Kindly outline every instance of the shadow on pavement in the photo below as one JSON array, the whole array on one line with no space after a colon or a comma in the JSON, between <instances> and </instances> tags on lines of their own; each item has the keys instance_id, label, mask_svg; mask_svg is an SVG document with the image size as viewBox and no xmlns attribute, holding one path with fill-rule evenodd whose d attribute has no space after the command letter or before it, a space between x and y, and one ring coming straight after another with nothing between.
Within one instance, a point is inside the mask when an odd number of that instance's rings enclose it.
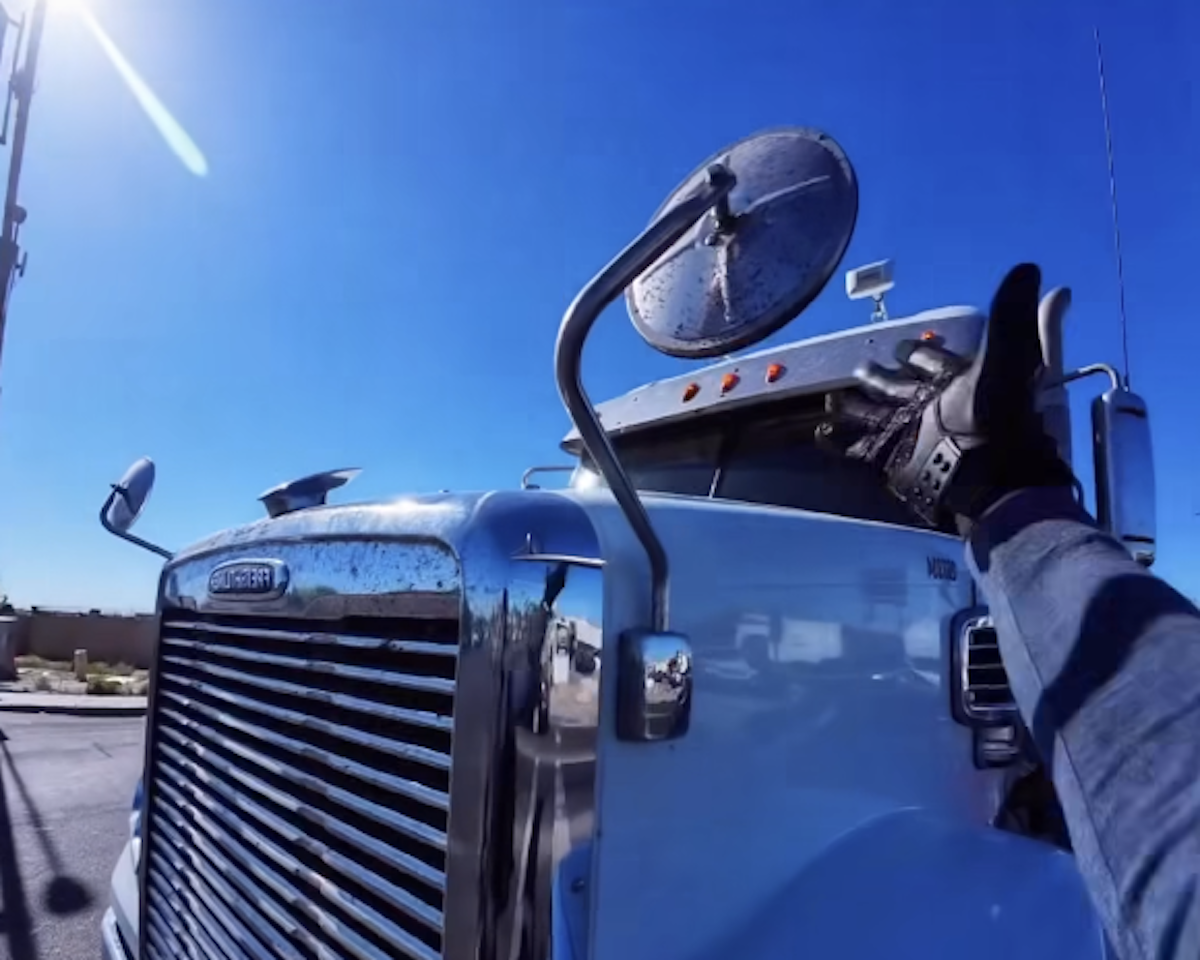
<instances>
[{"instance_id":1,"label":"shadow on pavement","mask_svg":"<svg viewBox=\"0 0 1200 960\"><path fill-rule=\"evenodd\" d=\"M0 775L0 894L3 900L3 910L0 914L0 932L7 937L11 960L35 960L38 956L24 883L17 858L15 833L8 803L7 782L11 782L19 794L52 875L42 897L44 909L54 916L70 915L87 908L94 899L86 886L66 873L63 861L8 749L6 736L0 730L0 751L3 755L4 768Z\"/></svg>"},{"instance_id":2,"label":"shadow on pavement","mask_svg":"<svg viewBox=\"0 0 1200 960\"><path fill-rule=\"evenodd\" d=\"M38 954L33 936L28 904L16 854L15 837L8 805L6 785L0 774L0 896L3 902L3 909L0 913L0 933L7 937L10 956L14 960L36 960ZM8 759L7 738L0 731L0 745Z\"/></svg>"}]
</instances>

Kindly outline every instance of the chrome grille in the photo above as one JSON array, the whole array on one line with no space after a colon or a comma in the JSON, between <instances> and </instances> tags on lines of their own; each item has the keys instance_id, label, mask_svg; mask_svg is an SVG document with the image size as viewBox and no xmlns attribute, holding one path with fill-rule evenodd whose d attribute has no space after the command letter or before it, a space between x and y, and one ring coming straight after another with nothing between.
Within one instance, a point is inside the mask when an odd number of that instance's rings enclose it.
<instances>
[{"instance_id":1,"label":"chrome grille","mask_svg":"<svg viewBox=\"0 0 1200 960\"><path fill-rule=\"evenodd\" d=\"M321 633L298 629L294 621L164 615L154 707L146 854L145 956L155 958L388 958L436 959L442 951L452 721L459 622L449 619L357 620L321 625Z\"/></svg>"}]
</instances>

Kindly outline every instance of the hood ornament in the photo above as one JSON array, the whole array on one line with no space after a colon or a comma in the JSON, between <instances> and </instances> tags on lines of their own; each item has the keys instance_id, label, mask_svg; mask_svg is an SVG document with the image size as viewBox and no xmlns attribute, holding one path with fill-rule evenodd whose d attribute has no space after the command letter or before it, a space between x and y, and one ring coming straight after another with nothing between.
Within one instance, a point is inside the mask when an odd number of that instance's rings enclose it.
<instances>
[{"instance_id":1,"label":"hood ornament","mask_svg":"<svg viewBox=\"0 0 1200 960\"><path fill-rule=\"evenodd\" d=\"M275 518L298 510L325 505L328 493L350 482L361 472L361 468L347 468L317 473L281 484L266 491L258 498L264 505L270 518Z\"/></svg>"}]
</instances>

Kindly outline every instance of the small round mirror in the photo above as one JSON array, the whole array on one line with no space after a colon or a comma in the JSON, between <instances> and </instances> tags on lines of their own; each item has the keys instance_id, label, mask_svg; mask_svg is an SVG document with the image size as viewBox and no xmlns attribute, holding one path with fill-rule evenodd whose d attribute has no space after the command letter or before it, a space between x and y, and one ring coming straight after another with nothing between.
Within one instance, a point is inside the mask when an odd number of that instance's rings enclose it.
<instances>
[{"instance_id":1,"label":"small round mirror","mask_svg":"<svg viewBox=\"0 0 1200 960\"><path fill-rule=\"evenodd\" d=\"M626 289L627 305L636 329L651 346L671 356L697 358L720 356L760 341L786 325L815 299L838 267L853 235L858 209L858 186L854 171L842 148L823 132L804 128L781 128L758 133L714 155L681 184L655 215L656 219L696 191L714 166L724 167L737 178L727 202L717 207Z\"/></svg>"},{"instance_id":2,"label":"small round mirror","mask_svg":"<svg viewBox=\"0 0 1200 960\"><path fill-rule=\"evenodd\" d=\"M133 463L114 487L106 513L107 524L113 529L126 533L134 524L144 508L155 482L156 467L151 459L143 457Z\"/></svg>"}]
</instances>

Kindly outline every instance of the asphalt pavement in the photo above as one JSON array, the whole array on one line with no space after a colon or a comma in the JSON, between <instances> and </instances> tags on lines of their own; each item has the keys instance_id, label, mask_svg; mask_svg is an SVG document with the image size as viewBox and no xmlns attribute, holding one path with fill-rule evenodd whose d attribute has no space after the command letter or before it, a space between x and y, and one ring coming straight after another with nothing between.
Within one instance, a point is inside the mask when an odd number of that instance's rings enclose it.
<instances>
[{"instance_id":1,"label":"asphalt pavement","mask_svg":"<svg viewBox=\"0 0 1200 960\"><path fill-rule=\"evenodd\" d=\"M100 956L99 923L107 903L110 872L128 836L130 804L142 761L144 722L143 718L78 716L0 712L0 865L0 957L15 960L91 960Z\"/></svg>"}]
</instances>

